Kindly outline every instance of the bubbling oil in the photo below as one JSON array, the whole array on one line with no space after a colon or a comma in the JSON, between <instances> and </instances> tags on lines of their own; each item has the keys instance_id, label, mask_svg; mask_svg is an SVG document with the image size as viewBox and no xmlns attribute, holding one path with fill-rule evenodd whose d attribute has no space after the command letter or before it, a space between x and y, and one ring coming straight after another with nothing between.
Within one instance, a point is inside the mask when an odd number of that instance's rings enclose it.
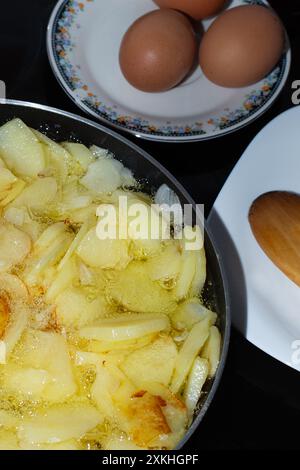
<instances>
[{"instance_id":1,"label":"bubbling oil","mask_svg":"<svg viewBox=\"0 0 300 470\"><path fill-rule=\"evenodd\" d=\"M31 141L39 144L36 154L42 149L45 157L45 167L39 174L28 178L28 163L24 168L25 177L19 182L26 193L25 202L12 199L9 208L2 208L0 226L13 236L19 249L14 264L7 258L7 272L2 274L0 262L0 298L7 299L9 309L0 306L0 326L4 320L3 335L0 329L0 345L7 347L4 363L0 365L0 447L23 449L76 449L80 450L123 449L173 449L184 435L196 406L195 402L190 410L187 405L188 379L194 365L215 321L215 313L207 311L198 298L206 275L204 250L198 253L188 253L183 242L175 239L133 239L100 240L95 234L97 223L96 209L100 205L111 205L119 212L119 196L127 196L128 202L139 203L145 209L142 222L149 223L154 198L142 192L142 187L125 167L106 151L98 148L76 148L74 156L66 143L61 146L38 133ZM205 319L202 345L182 347L190 338L194 325ZM11 125L14 139L26 124L17 120ZM165 225L162 215L155 215L160 227ZM181 355L182 350L192 352L186 361ZM208 361L204 357L202 365L208 375ZM50 201L44 184L54 193ZM9 323L5 323L5 312L9 310ZM78 209L85 197L87 205ZM167 223L171 236L174 230ZM204 272L197 273L197 264ZM23 149L21 133L19 147ZM38 183L39 190L34 189L34 183Z\"/></svg>"}]
</instances>

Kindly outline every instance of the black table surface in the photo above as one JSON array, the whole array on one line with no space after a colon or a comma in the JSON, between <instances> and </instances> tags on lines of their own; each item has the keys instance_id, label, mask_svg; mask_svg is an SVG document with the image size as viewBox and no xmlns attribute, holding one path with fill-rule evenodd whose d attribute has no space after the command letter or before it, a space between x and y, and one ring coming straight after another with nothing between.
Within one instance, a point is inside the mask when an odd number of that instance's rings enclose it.
<instances>
[{"instance_id":1,"label":"black table surface","mask_svg":"<svg viewBox=\"0 0 300 470\"><path fill-rule=\"evenodd\" d=\"M185 447L186 453L204 450L261 449L300 449L297 427L300 417L300 377L298 373L278 362L252 345L233 329L229 355L222 381L216 396L200 428ZM253 123L233 134L206 142L183 144L168 144L148 142L129 137L161 162L178 178L198 203L205 203L208 212L231 171L245 149L260 129L276 116L292 106L292 82L300 78L300 2L293 0L274 0L270 2L281 17L290 37L293 57L290 77L279 98L269 111ZM11 0L7 2L1 2L0 29L0 54L1 60L0 79L6 81L8 98L41 103L79 114L83 114L63 92L55 78L48 63L45 40L47 23L56 0Z\"/></svg>"}]
</instances>

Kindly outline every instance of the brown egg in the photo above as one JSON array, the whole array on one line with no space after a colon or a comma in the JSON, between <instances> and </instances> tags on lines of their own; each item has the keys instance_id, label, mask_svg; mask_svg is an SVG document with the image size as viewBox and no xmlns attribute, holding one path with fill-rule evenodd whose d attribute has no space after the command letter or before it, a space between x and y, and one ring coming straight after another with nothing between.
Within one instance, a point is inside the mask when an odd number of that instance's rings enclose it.
<instances>
[{"instance_id":1,"label":"brown egg","mask_svg":"<svg viewBox=\"0 0 300 470\"><path fill-rule=\"evenodd\" d=\"M285 33L283 25L277 15L271 10L265 7L256 5L237 7L226 11L216 19L202 39L199 55L200 65L207 78L218 85L226 87L241 87L253 84L264 78L274 67L283 53L285 41Z\"/></svg>"},{"instance_id":2,"label":"brown egg","mask_svg":"<svg viewBox=\"0 0 300 470\"><path fill-rule=\"evenodd\" d=\"M154 0L156 4L162 8L171 8L185 13L190 16L196 20L200 20L218 13L227 1L225 0Z\"/></svg>"},{"instance_id":3,"label":"brown egg","mask_svg":"<svg viewBox=\"0 0 300 470\"><path fill-rule=\"evenodd\" d=\"M192 26L189 20L182 14L173 10L164 9L162 10L156 10L145 15L135 21L126 33L121 44L119 58L121 70L129 83L140 90L148 92L161 92L173 88L183 80L191 69L195 60L197 49L197 44L195 34Z\"/></svg>"}]
</instances>

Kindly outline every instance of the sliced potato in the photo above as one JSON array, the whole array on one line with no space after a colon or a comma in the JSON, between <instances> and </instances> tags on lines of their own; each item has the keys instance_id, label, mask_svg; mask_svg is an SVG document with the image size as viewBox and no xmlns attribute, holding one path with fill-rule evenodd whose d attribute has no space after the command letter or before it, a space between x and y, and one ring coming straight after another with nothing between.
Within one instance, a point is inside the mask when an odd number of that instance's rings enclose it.
<instances>
[{"instance_id":1,"label":"sliced potato","mask_svg":"<svg viewBox=\"0 0 300 470\"><path fill-rule=\"evenodd\" d=\"M8 223L0 223L0 272L7 271L14 266L23 262L28 255L31 249L31 241L28 235L19 229Z\"/></svg>"},{"instance_id":2,"label":"sliced potato","mask_svg":"<svg viewBox=\"0 0 300 470\"><path fill-rule=\"evenodd\" d=\"M210 319L206 318L200 322L195 325L190 332L187 338L181 347L176 362L175 367L175 371L173 376L171 385L171 389L173 393L178 393L182 387L187 377L195 359L203 347L209 335Z\"/></svg>"},{"instance_id":3,"label":"sliced potato","mask_svg":"<svg viewBox=\"0 0 300 470\"><path fill-rule=\"evenodd\" d=\"M0 340L0 364L6 364L6 345L4 341L2 340Z\"/></svg>"},{"instance_id":4,"label":"sliced potato","mask_svg":"<svg viewBox=\"0 0 300 470\"><path fill-rule=\"evenodd\" d=\"M84 263L81 261L79 261L78 264L79 281L82 286L93 286L97 285L97 281L98 281L95 271L89 267Z\"/></svg>"},{"instance_id":5,"label":"sliced potato","mask_svg":"<svg viewBox=\"0 0 300 470\"><path fill-rule=\"evenodd\" d=\"M147 335L160 332L168 329L170 325L169 318L165 315L144 315L140 314L138 315L124 315L120 317L112 319L105 319L97 322L97 325L83 328L79 331L79 335L83 338L90 340L105 341L122 341L130 339L137 339Z\"/></svg>"},{"instance_id":6,"label":"sliced potato","mask_svg":"<svg viewBox=\"0 0 300 470\"><path fill-rule=\"evenodd\" d=\"M126 220L128 227L128 235L132 242L132 253L135 259L145 259L159 254L162 250L162 240L164 240L168 231L168 227L163 218L157 211L140 199L136 198L130 198L127 203L128 209L126 216Z\"/></svg>"},{"instance_id":7,"label":"sliced potato","mask_svg":"<svg viewBox=\"0 0 300 470\"><path fill-rule=\"evenodd\" d=\"M24 420L18 431L18 436L20 441L32 444L46 443L53 444L70 440L71 439L79 439L87 432L99 425L103 420L101 414L92 406L87 403L75 403L53 406L36 414L34 417Z\"/></svg>"},{"instance_id":8,"label":"sliced potato","mask_svg":"<svg viewBox=\"0 0 300 470\"><path fill-rule=\"evenodd\" d=\"M30 221L24 223L21 228L23 232L27 233L27 235L31 238L32 242L34 242L38 239L41 234L43 230L43 225L41 225L38 221L30 219Z\"/></svg>"},{"instance_id":9,"label":"sliced potato","mask_svg":"<svg viewBox=\"0 0 300 470\"><path fill-rule=\"evenodd\" d=\"M89 149L92 154L96 159L107 158L111 158L111 155L107 149L100 147L96 145L92 145Z\"/></svg>"},{"instance_id":10,"label":"sliced potato","mask_svg":"<svg viewBox=\"0 0 300 470\"><path fill-rule=\"evenodd\" d=\"M77 210L72 210L68 217L71 222L78 224L82 224L88 221L88 222L92 224L97 222L96 213L98 206L98 204L92 203L87 206L88 207L81 208L75 209Z\"/></svg>"},{"instance_id":11,"label":"sliced potato","mask_svg":"<svg viewBox=\"0 0 300 470\"><path fill-rule=\"evenodd\" d=\"M9 300L2 295L0 297L0 337L1 339L4 335L10 321L10 309L8 301Z\"/></svg>"},{"instance_id":12,"label":"sliced potato","mask_svg":"<svg viewBox=\"0 0 300 470\"><path fill-rule=\"evenodd\" d=\"M108 239L102 240L97 236L96 229L92 228L84 237L76 250L77 255L89 266L99 268L107 269L116 267L122 260L127 259L127 264L130 260L128 253L128 244L126 240L112 239Z\"/></svg>"},{"instance_id":13,"label":"sliced potato","mask_svg":"<svg viewBox=\"0 0 300 470\"><path fill-rule=\"evenodd\" d=\"M28 397L29 398L39 398L51 380L50 374L45 370L29 368L24 368L15 364L7 364L2 372L1 376L2 380L2 387L9 392L15 394L20 394Z\"/></svg>"},{"instance_id":14,"label":"sliced potato","mask_svg":"<svg viewBox=\"0 0 300 470\"><path fill-rule=\"evenodd\" d=\"M191 296L200 296L201 293L203 289L206 279L206 257L204 247L202 249L196 252L196 262L195 275L192 282L190 293Z\"/></svg>"},{"instance_id":15,"label":"sliced potato","mask_svg":"<svg viewBox=\"0 0 300 470\"><path fill-rule=\"evenodd\" d=\"M16 226L17 227L22 227L26 222L30 222L30 218L28 214L28 212L26 208L20 208L10 207L5 210L5 211L3 215L6 221Z\"/></svg>"},{"instance_id":16,"label":"sliced potato","mask_svg":"<svg viewBox=\"0 0 300 470\"><path fill-rule=\"evenodd\" d=\"M120 219L126 215L125 207L122 207L126 199L127 203L127 210L130 206L132 201L137 201L144 204L151 204L152 200L151 197L146 194L138 192L133 192L127 189L119 189L109 194L105 194L101 195L101 202L105 204L112 204L117 207L121 214ZM127 226L126 219L125 221ZM122 204L120 204L121 202L122 200Z\"/></svg>"},{"instance_id":17,"label":"sliced potato","mask_svg":"<svg viewBox=\"0 0 300 470\"><path fill-rule=\"evenodd\" d=\"M13 186L11 189L2 194L0 203L0 207L5 207L9 204L13 202L22 192L26 186L26 183L22 180L19 179Z\"/></svg>"},{"instance_id":18,"label":"sliced potato","mask_svg":"<svg viewBox=\"0 0 300 470\"><path fill-rule=\"evenodd\" d=\"M16 303L14 307L15 307L14 311L10 314L10 321L8 325L2 338L2 342L5 347L5 358L9 357L9 355L13 350L16 345L20 339L28 323L29 316L29 312L27 307L20 304Z\"/></svg>"},{"instance_id":19,"label":"sliced potato","mask_svg":"<svg viewBox=\"0 0 300 470\"><path fill-rule=\"evenodd\" d=\"M157 334L155 332L154 334L146 335L140 338L131 340L115 341L105 341L89 340L86 349L89 351L99 353L105 353L113 351L120 351L129 352L143 347L149 344L156 338Z\"/></svg>"},{"instance_id":20,"label":"sliced potato","mask_svg":"<svg viewBox=\"0 0 300 470\"><path fill-rule=\"evenodd\" d=\"M115 423L117 422L122 428L124 421L123 409L128 405L135 390L135 388L121 371L116 364L107 361L103 361L102 365L97 367L97 374L96 379L91 388L91 396L100 412Z\"/></svg>"},{"instance_id":21,"label":"sliced potato","mask_svg":"<svg viewBox=\"0 0 300 470\"><path fill-rule=\"evenodd\" d=\"M10 354L21 337L27 325L29 317L29 310L27 305L28 301L28 292L26 287L18 277L7 273L2 273L0 276L0 293L2 313L1 348L1 359L0 363L5 363Z\"/></svg>"},{"instance_id":22,"label":"sliced potato","mask_svg":"<svg viewBox=\"0 0 300 470\"><path fill-rule=\"evenodd\" d=\"M5 192L12 188L13 184L17 182L18 180L18 178L9 170L5 168L0 168L0 190L1 194L3 191Z\"/></svg>"},{"instance_id":23,"label":"sliced potato","mask_svg":"<svg viewBox=\"0 0 300 470\"><path fill-rule=\"evenodd\" d=\"M110 365L119 366L123 361L126 354L122 351L114 350L116 351L111 351L107 353L102 353L88 352L80 350L77 350L75 356L74 362L76 366L87 366L91 365L98 366L103 366L104 363Z\"/></svg>"},{"instance_id":24,"label":"sliced potato","mask_svg":"<svg viewBox=\"0 0 300 470\"><path fill-rule=\"evenodd\" d=\"M81 227L71 244L62 260L60 262L57 270L61 270L64 266L70 259L86 234L88 230L88 223L84 223Z\"/></svg>"},{"instance_id":25,"label":"sliced potato","mask_svg":"<svg viewBox=\"0 0 300 470\"><path fill-rule=\"evenodd\" d=\"M209 377L214 377L219 364L221 351L221 336L219 331L216 326L211 326L210 330L209 337L203 348L201 352L201 356L209 361Z\"/></svg>"},{"instance_id":26,"label":"sliced potato","mask_svg":"<svg viewBox=\"0 0 300 470\"><path fill-rule=\"evenodd\" d=\"M151 313L155 312L160 313L170 313L175 310L177 305L170 292L160 286L158 282L152 281L149 276L147 270L147 265L143 262L134 261L129 264L125 270L115 273L114 277L108 286L107 291L108 296L115 302L123 306L129 311Z\"/></svg>"},{"instance_id":27,"label":"sliced potato","mask_svg":"<svg viewBox=\"0 0 300 470\"><path fill-rule=\"evenodd\" d=\"M124 423L124 409L131 400L133 396L136 391L136 388L128 378L122 373L120 377L120 385L114 393L113 397L116 409L118 410L117 413L118 420L122 428L126 427L126 423ZM117 371L119 372L120 370L118 367Z\"/></svg>"},{"instance_id":28,"label":"sliced potato","mask_svg":"<svg viewBox=\"0 0 300 470\"><path fill-rule=\"evenodd\" d=\"M28 286L32 286L41 284L41 276L45 273L48 268L50 268L59 262L64 256L73 240L71 233L66 232L62 236L57 238L53 244L46 249L40 254L34 253L27 262L27 266L24 272L24 278Z\"/></svg>"},{"instance_id":29,"label":"sliced potato","mask_svg":"<svg viewBox=\"0 0 300 470\"><path fill-rule=\"evenodd\" d=\"M24 450L41 450L39 451L48 450L46 451L53 450L59 451L70 450L82 450L82 446L74 439L72 440L49 444L42 443L42 444L22 442L20 444L21 449Z\"/></svg>"},{"instance_id":30,"label":"sliced potato","mask_svg":"<svg viewBox=\"0 0 300 470\"><path fill-rule=\"evenodd\" d=\"M58 190L56 179L52 177L42 177L35 180L29 185L25 188L19 196L14 199L13 204L14 207L20 207L24 206L28 208L38 208L42 206L46 206L52 202L55 198Z\"/></svg>"},{"instance_id":31,"label":"sliced potato","mask_svg":"<svg viewBox=\"0 0 300 470\"><path fill-rule=\"evenodd\" d=\"M88 168L88 167L95 159L94 155L91 152L87 147L82 144L78 143L69 142L65 142L61 144L73 157L80 165L85 172Z\"/></svg>"},{"instance_id":32,"label":"sliced potato","mask_svg":"<svg viewBox=\"0 0 300 470\"><path fill-rule=\"evenodd\" d=\"M44 134L36 130L33 130L34 134L43 145L44 150L45 154L46 166L46 173L48 169L52 175L58 177L63 183L65 182L69 172L69 168L71 165L72 159L68 151L60 145L49 138Z\"/></svg>"},{"instance_id":33,"label":"sliced potato","mask_svg":"<svg viewBox=\"0 0 300 470\"><path fill-rule=\"evenodd\" d=\"M209 365L208 360L197 357L194 362L187 381L184 392L184 399L190 418L192 417L200 398L202 389L207 379L209 370Z\"/></svg>"},{"instance_id":34,"label":"sliced potato","mask_svg":"<svg viewBox=\"0 0 300 470\"><path fill-rule=\"evenodd\" d=\"M187 425L187 409L185 404L182 399L171 393L171 392L168 388L163 396L166 402L166 406L163 409L164 414L171 429L172 433L180 433L184 434L184 431Z\"/></svg>"},{"instance_id":35,"label":"sliced potato","mask_svg":"<svg viewBox=\"0 0 300 470\"><path fill-rule=\"evenodd\" d=\"M2 426L8 429L16 428L18 425L20 421L20 417L16 414L14 412L1 409L0 410L0 424L1 428Z\"/></svg>"},{"instance_id":36,"label":"sliced potato","mask_svg":"<svg viewBox=\"0 0 300 470\"><path fill-rule=\"evenodd\" d=\"M126 358L121 367L123 371L138 388L143 388L143 385L148 382L157 382L167 386L169 383L173 374L175 363L177 356L177 349L173 340L168 336L162 336L149 345L130 353Z\"/></svg>"},{"instance_id":37,"label":"sliced potato","mask_svg":"<svg viewBox=\"0 0 300 470\"><path fill-rule=\"evenodd\" d=\"M188 422L188 417L187 408L184 402L177 396L172 393L169 388L159 383L149 382L144 385L143 389L150 393L150 394L159 398L161 404L161 408L168 425L170 429L169 433L156 436L151 442L149 446L155 448L159 448L174 449L185 433Z\"/></svg>"},{"instance_id":38,"label":"sliced potato","mask_svg":"<svg viewBox=\"0 0 300 470\"><path fill-rule=\"evenodd\" d=\"M43 398L51 402L58 402L66 399L73 395L76 391L76 384L74 378L66 341L62 335L52 332L45 332L27 329L23 338L14 354L20 366L45 370L50 374L51 379L45 387L42 394Z\"/></svg>"},{"instance_id":39,"label":"sliced potato","mask_svg":"<svg viewBox=\"0 0 300 470\"><path fill-rule=\"evenodd\" d=\"M17 436L13 431L4 429L0 429L0 450L7 450L5 451L12 450L21 450Z\"/></svg>"},{"instance_id":40,"label":"sliced potato","mask_svg":"<svg viewBox=\"0 0 300 470\"><path fill-rule=\"evenodd\" d=\"M91 204L93 200L93 196L83 189L78 183L78 179L75 177L69 177L69 182L65 184L62 188L62 197L58 205L59 210L63 214L67 214L80 209L85 209Z\"/></svg>"},{"instance_id":41,"label":"sliced potato","mask_svg":"<svg viewBox=\"0 0 300 470\"><path fill-rule=\"evenodd\" d=\"M45 298L48 303L54 302L56 298L69 287L72 282L76 277L77 273L75 261L71 258L66 263L58 273L55 269L55 277L49 288L47 290Z\"/></svg>"},{"instance_id":42,"label":"sliced potato","mask_svg":"<svg viewBox=\"0 0 300 470\"><path fill-rule=\"evenodd\" d=\"M36 241L34 245L34 249L37 253L46 249L50 246L59 238L63 235L64 235L66 231L66 227L64 223L62 222L58 222L60 223L56 223L52 224L45 229L37 241Z\"/></svg>"},{"instance_id":43,"label":"sliced potato","mask_svg":"<svg viewBox=\"0 0 300 470\"><path fill-rule=\"evenodd\" d=\"M86 175L80 180L81 184L86 188L96 194L109 193L114 191L121 186L122 182L120 171L120 168L117 168L115 164L115 160L111 158L101 158L96 161L90 164L88 167Z\"/></svg>"},{"instance_id":44,"label":"sliced potato","mask_svg":"<svg viewBox=\"0 0 300 470\"><path fill-rule=\"evenodd\" d=\"M140 447L148 447L152 441L162 435L170 434L171 430L162 409L165 403L160 397L151 395L149 392L142 392L137 394L132 399L127 409L128 425L128 432L133 441Z\"/></svg>"},{"instance_id":45,"label":"sliced potato","mask_svg":"<svg viewBox=\"0 0 300 470\"><path fill-rule=\"evenodd\" d=\"M20 119L15 119L0 127L0 152L8 168L14 172L18 176L22 176L35 177L43 171L45 167L45 157L43 147L34 134Z\"/></svg>"},{"instance_id":46,"label":"sliced potato","mask_svg":"<svg viewBox=\"0 0 300 470\"><path fill-rule=\"evenodd\" d=\"M177 330L181 330L186 328L189 330L197 323L207 317L209 317L211 321L211 325L213 325L217 319L217 315L213 312L208 309L200 302L199 298L192 298L180 304L171 317L172 323Z\"/></svg>"},{"instance_id":47,"label":"sliced potato","mask_svg":"<svg viewBox=\"0 0 300 470\"><path fill-rule=\"evenodd\" d=\"M188 295L192 285L193 280L195 276L196 266L196 256L194 251L184 251L182 255L182 263L180 272L174 289L174 293L176 300L181 300L186 299Z\"/></svg>"},{"instance_id":48,"label":"sliced potato","mask_svg":"<svg viewBox=\"0 0 300 470\"><path fill-rule=\"evenodd\" d=\"M98 409L104 416L108 416L112 418L116 415L116 408L113 399L113 395L121 385L121 378L110 365L105 363L98 367L97 368L97 372L96 379L91 388L91 396Z\"/></svg>"},{"instance_id":49,"label":"sliced potato","mask_svg":"<svg viewBox=\"0 0 300 470\"><path fill-rule=\"evenodd\" d=\"M75 194L71 196L70 195L67 199L63 199L58 205L59 210L61 214L61 217L69 218L72 217L73 212L75 212L79 210L86 209L91 205L93 199L91 195L85 194L79 195L81 194Z\"/></svg>"},{"instance_id":50,"label":"sliced potato","mask_svg":"<svg viewBox=\"0 0 300 470\"><path fill-rule=\"evenodd\" d=\"M123 451L131 450L135 451L140 450L144 450L147 448L140 447L135 444L132 439L128 438L125 434L115 432L115 433L110 435L107 439L104 440L103 445L104 450Z\"/></svg>"},{"instance_id":51,"label":"sliced potato","mask_svg":"<svg viewBox=\"0 0 300 470\"><path fill-rule=\"evenodd\" d=\"M78 366L83 366L93 364L91 365L99 366L99 367L103 365L103 361L105 361L107 355L103 354L99 354L91 352L80 351L76 351L75 360L75 365Z\"/></svg>"},{"instance_id":52,"label":"sliced potato","mask_svg":"<svg viewBox=\"0 0 300 470\"><path fill-rule=\"evenodd\" d=\"M149 273L149 277L154 281L159 281L163 287L168 288L172 288L175 284L180 272L181 266L181 255L176 244L172 243L166 246L163 252L156 256L151 258L147 262L147 268Z\"/></svg>"},{"instance_id":53,"label":"sliced potato","mask_svg":"<svg viewBox=\"0 0 300 470\"><path fill-rule=\"evenodd\" d=\"M131 170L125 167L123 167L121 171L121 175L122 185L123 188L132 188L136 186L137 186L137 182Z\"/></svg>"},{"instance_id":54,"label":"sliced potato","mask_svg":"<svg viewBox=\"0 0 300 470\"><path fill-rule=\"evenodd\" d=\"M13 311L10 316L10 321L8 325L2 338L1 343L3 350L3 354L2 361L5 362L16 345L20 339L28 323L29 316L29 312L28 308L21 303L16 303Z\"/></svg>"},{"instance_id":55,"label":"sliced potato","mask_svg":"<svg viewBox=\"0 0 300 470\"><path fill-rule=\"evenodd\" d=\"M109 307L104 297L100 295L96 295L95 298L90 300L87 295L82 289L78 288L69 287L62 292L56 299L55 303L56 307L56 314L58 323L68 327L79 328L92 323L100 318L103 318L109 311Z\"/></svg>"}]
</instances>

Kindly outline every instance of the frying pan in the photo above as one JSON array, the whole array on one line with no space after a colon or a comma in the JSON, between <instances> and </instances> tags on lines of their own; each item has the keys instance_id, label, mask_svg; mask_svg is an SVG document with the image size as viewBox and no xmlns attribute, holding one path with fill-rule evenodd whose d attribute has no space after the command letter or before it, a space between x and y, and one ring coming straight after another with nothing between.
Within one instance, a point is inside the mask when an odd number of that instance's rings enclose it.
<instances>
[{"instance_id":1,"label":"frying pan","mask_svg":"<svg viewBox=\"0 0 300 470\"><path fill-rule=\"evenodd\" d=\"M93 144L108 149L132 171L137 179L142 182L143 188L146 192L152 193L164 183L174 190L180 200L181 204L192 204L195 209L195 203L183 187L161 164L140 148L115 132L89 120L64 111L37 104L11 100L0 100L0 125L16 117L22 119L26 124L43 132L49 137L57 141L75 140L83 143L88 146ZM206 383L205 390L199 403L192 424L186 434L177 447L177 449L182 448L200 424L215 394L222 375L228 350L230 331L230 314L228 292L226 279L221 260L215 248L212 235L206 226L205 228L205 245L207 260L207 279L203 297L206 304L218 313L218 324L222 337L222 345L220 362L215 378Z\"/></svg>"}]
</instances>

